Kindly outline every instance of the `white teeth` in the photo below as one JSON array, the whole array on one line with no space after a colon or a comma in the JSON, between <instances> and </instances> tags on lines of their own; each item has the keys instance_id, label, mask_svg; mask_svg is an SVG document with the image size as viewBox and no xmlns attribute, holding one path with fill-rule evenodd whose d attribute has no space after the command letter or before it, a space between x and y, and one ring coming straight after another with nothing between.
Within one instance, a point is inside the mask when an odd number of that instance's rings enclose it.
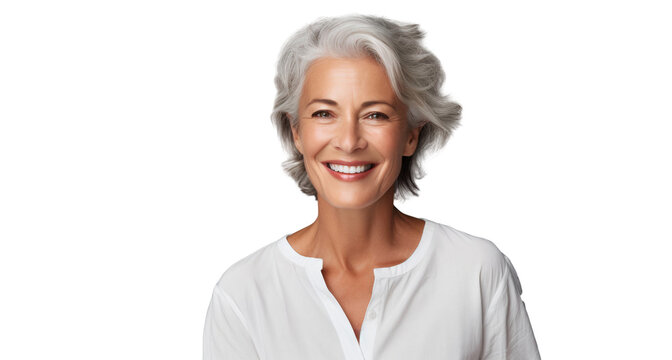
<instances>
[{"instance_id":1,"label":"white teeth","mask_svg":"<svg viewBox=\"0 0 672 360\"><path fill-rule=\"evenodd\" d=\"M329 163L328 165L332 170L337 172L351 174L364 172L370 169L370 168L374 165L370 164L359 166L346 166L342 165L332 164Z\"/></svg>"}]
</instances>

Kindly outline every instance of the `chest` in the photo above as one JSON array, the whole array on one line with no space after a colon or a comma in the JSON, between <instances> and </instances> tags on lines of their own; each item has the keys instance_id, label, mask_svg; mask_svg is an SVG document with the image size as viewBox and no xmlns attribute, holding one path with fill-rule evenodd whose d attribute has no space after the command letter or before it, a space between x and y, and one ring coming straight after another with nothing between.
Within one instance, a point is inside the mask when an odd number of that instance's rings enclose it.
<instances>
[{"instance_id":1,"label":"chest","mask_svg":"<svg viewBox=\"0 0 672 360\"><path fill-rule=\"evenodd\" d=\"M341 276L331 276L323 274L327 287L338 302L342 310L348 319L358 340L361 329L367 309L369 303L371 298L374 281L373 273L371 276L356 278Z\"/></svg>"}]
</instances>

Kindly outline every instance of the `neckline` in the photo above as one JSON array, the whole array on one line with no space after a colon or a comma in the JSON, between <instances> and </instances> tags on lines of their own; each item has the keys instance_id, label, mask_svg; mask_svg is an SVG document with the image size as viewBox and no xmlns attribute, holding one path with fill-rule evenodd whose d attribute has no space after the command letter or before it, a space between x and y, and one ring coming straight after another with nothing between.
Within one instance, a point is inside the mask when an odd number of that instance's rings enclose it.
<instances>
[{"instance_id":1,"label":"neckline","mask_svg":"<svg viewBox=\"0 0 672 360\"><path fill-rule=\"evenodd\" d=\"M430 220L421 217L425 222L419 242L412 254L405 260L399 264L388 267L373 268L375 278L385 278L400 275L406 273L418 264L425 254L430 245L434 228L434 222ZM286 234L277 241L278 248L283 255L296 264L309 269L321 271L323 268L323 259L321 258L304 256L296 251L289 243L286 237L291 234Z\"/></svg>"}]
</instances>

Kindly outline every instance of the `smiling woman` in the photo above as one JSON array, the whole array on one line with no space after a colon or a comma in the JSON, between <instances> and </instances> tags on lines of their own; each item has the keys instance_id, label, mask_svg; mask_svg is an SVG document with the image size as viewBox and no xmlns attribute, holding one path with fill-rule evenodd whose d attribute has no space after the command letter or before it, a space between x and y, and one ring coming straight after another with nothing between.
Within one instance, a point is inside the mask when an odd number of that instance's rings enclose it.
<instances>
[{"instance_id":1,"label":"smiling woman","mask_svg":"<svg viewBox=\"0 0 672 360\"><path fill-rule=\"evenodd\" d=\"M327 57L316 60L308 69L299 103L299 120L291 130L296 148L304 160L304 165L315 191L325 201L335 207L361 209L370 206L386 195L393 196L395 182L401 170L403 156L412 156L417 146L418 135L422 126L410 127L406 117L407 107L398 99L382 66L371 57L347 58L335 58Z\"/></svg>"},{"instance_id":2,"label":"smiling woman","mask_svg":"<svg viewBox=\"0 0 672 360\"><path fill-rule=\"evenodd\" d=\"M296 32L281 51L276 82L278 91L272 118L290 158L283 166L304 193L316 197L317 218L303 229L284 235L229 267L216 285L206 319L204 338L204 360L239 359L540 359L537 345L522 297L522 287L512 263L492 242L433 221L404 214L393 205L395 199L418 194L415 180L423 176L419 160L427 150L443 146L459 122L461 107L439 91L444 77L439 61L421 45L423 34L417 26L371 16L354 15L335 18L324 18Z\"/></svg>"}]
</instances>

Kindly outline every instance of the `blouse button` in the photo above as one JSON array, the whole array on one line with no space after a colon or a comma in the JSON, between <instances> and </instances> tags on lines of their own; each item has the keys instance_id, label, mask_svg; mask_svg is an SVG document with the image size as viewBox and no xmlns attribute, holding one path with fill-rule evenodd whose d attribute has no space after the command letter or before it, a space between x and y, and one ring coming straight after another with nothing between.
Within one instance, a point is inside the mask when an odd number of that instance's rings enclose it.
<instances>
[{"instance_id":1,"label":"blouse button","mask_svg":"<svg viewBox=\"0 0 672 360\"><path fill-rule=\"evenodd\" d=\"M376 318L376 312L374 311L370 311L368 318L372 320Z\"/></svg>"}]
</instances>

